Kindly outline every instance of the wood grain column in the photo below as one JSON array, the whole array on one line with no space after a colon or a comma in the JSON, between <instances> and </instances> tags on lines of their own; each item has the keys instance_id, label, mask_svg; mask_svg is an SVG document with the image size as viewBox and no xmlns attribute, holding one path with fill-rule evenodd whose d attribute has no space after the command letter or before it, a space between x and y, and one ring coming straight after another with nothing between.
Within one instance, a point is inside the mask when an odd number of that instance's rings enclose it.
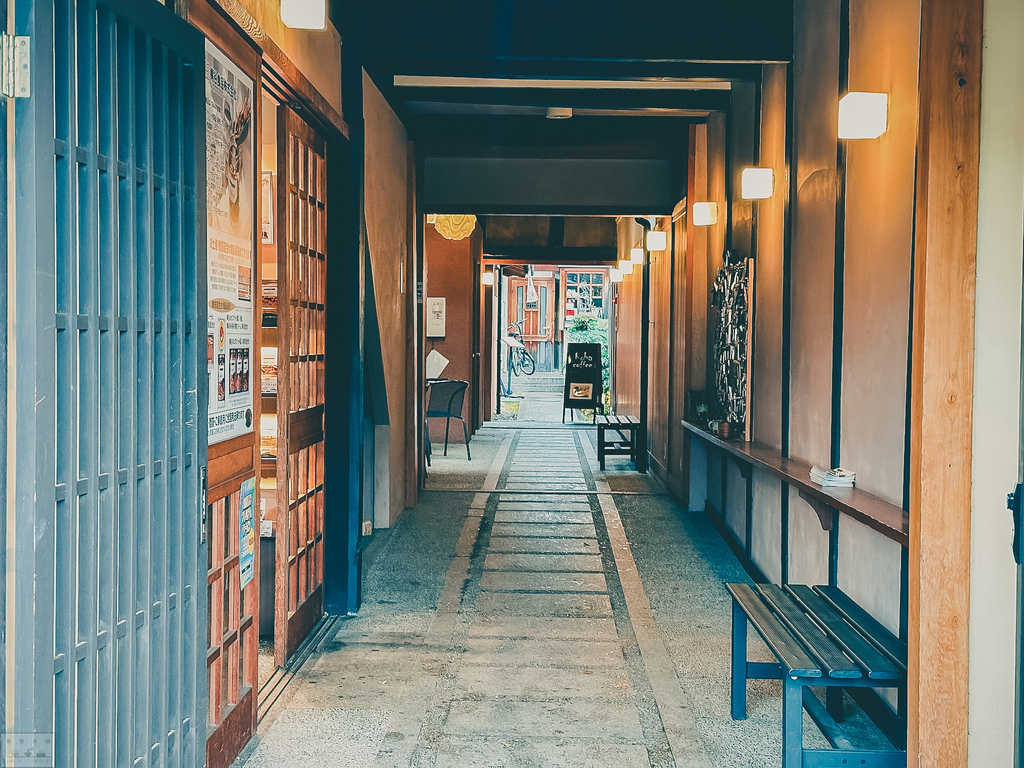
<instances>
[{"instance_id":1,"label":"wood grain column","mask_svg":"<svg viewBox=\"0 0 1024 768\"><path fill-rule=\"evenodd\" d=\"M975 267L976 261L983 0L923 0L922 14L912 360L909 623L908 766L964 766L967 760L968 702L968 640Z\"/></svg>"}]
</instances>

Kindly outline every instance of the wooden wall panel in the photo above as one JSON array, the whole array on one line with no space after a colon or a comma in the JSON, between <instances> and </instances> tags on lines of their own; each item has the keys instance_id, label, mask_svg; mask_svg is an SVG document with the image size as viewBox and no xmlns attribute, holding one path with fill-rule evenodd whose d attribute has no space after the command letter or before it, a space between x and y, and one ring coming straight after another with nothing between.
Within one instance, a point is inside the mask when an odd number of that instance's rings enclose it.
<instances>
[{"instance_id":1,"label":"wooden wall panel","mask_svg":"<svg viewBox=\"0 0 1024 768\"><path fill-rule=\"evenodd\" d=\"M974 312L978 225L978 192L983 4L977 0L924 0L919 93L918 162L915 232L913 371L911 418L908 725L908 754L917 755L916 764L927 768L966 764L968 735L969 585L971 553L971 484Z\"/></svg>"},{"instance_id":2,"label":"wooden wall panel","mask_svg":"<svg viewBox=\"0 0 1024 768\"><path fill-rule=\"evenodd\" d=\"M674 254L672 249L671 220L667 218L660 221L658 229L669 233L670 249L649 254L650 264L650 315L649 334L650 369L648 385L648 442L653 470L662 481L667 482L669 471L668 441L671 415L671 364L676 348L671 332L672 319L673 279ZM640 277L641 270L635 267L633 275L626 277Z\"/></svg>"},{"instance_id":3,"label":"wooden wall panel","mask_svg":"<svg viewBox=\"0 0 1024 768\"><path fill-rule=\"evenodd\" d=\"M640 386L640 338L641 271L635 268L632 274L624 276L623 282L619 283L616 290L617 299L614 312L615 352L614 359L615 375L613 408L617 414L639 416ZM619 258L629 258L629 250L640 239L639 226L631 219L619 219Z\"/></svg>"},{"instance_id":4,"label":"wooden wall panel","mask_svg":"<svg viewBox=\"0 0 1024 768\"><path fill-rule=\"evenodd\" d=\"M831 435L831 393L833 294L837 184L837 131L839 63L839 0L796 0L794 83L794 102L799 118L794 123L792 172L796 177L796 195L791 209L793 239L791 265L790 455L824 466L829 463Z\"/></svg>"},{"instance_id":5,"label":"wooden wall panel","mask_svg":"<svg viewBox=\"0 0 1024 768\"><path fill-rule=\"evenodd\" d=\"M898 505L903 505L906 422L906 395L915 171L918 52L921 17L920 0L850 0L850 89L889 93L889 127L879 139L847 141L842 404L840 456L843 465L857 471L857 486Z\"/></svg>"},{"instance_id":6,"label":"wooden wall panel","mask_svg":"<svg viewBox=\"0 0 1024 768\"><path fill-rule=\"evenodd\" d=\"M680 500L685 500L684 490L686 486L687 474L686 456L688 441L680 422L685 412L686 392L694 387L692 380L693 365L691 361L694 345L693 330L689 322L692 311L693 292L692 283L693 261L688 252L689 233L693 228L688 226L689 218L685 211L685 205L681 204L678 209L679 213L672 221L670 242L673 250L672 268L674 289L670 298L672 310L670 336L672 349L669 364L669 377L671 384L668 423L668 462L666 484L670 493ZM690 175L693 175L693 127L691 127L691 150Z\"/></svg>"}]
</instances>

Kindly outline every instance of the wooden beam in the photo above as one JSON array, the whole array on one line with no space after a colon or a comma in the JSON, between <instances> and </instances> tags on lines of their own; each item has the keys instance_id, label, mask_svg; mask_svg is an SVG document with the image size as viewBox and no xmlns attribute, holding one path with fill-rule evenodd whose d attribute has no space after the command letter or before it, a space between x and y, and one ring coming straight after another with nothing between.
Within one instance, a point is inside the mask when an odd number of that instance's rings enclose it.
<instances>
[{"instance_id":1,"label":"wooden beam","mask_svg":"<svg viewBox=\"0 0 1024 768\"><path fill-rule=\"evenodd\" d=\"M908 766L966 766L968 738L968 625L969 603L974 310L977 231L983 0L924 0L922 8L913 323L909 580Z\"/></svg>"}]
</instances>

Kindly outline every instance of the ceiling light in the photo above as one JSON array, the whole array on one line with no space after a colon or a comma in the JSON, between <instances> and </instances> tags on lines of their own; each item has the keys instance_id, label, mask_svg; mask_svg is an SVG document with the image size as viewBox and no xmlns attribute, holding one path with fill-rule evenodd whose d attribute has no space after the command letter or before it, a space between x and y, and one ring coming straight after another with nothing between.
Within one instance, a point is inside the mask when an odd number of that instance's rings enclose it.
<instances>
[{"instance_id":1,"label":"ceiling light","mask_svg":"<svg viewBox=\"0 0 1024 768\"><path fill-rule=\"evenodd\" d=\"M630 254L630 261L635 264L642 264L644 259L644 249L640 247L636 247L631 249Z\"/></svg>"},{"instance_id":2,"label":"ceiling light","mask_svg":"<svg viewBox=\"0 0 1024 768\"><path fill-rule=\"evenodd\" d=\"M645 240L646 250L654 252L666 251L667 247L667 232L657 230L653 230L646 233Z\"/></svg>"},{"instance_id":3,"label":"ceiling light","mask_svg":"<svg viewBox=\"0 0 1024 768\"><path fill-rule=\"evenodd\" d=\"M568 107L562 107L548 106L546 112L546 117L549 119L567 119L572 117L572 108Z\"/></svg>"},{"instance_id":4,"label":"ceiling light","mask_svg":"<svg viewBox=\"0 0 1024 768\"><path fill-rule=\"evenodd\" d=\"M428 223L433 223L436 231L443 237L450 240L459 241L471 235L475 228L477 221L475 215L433 215L433 221L428 214Z\"/></svg>"},{"instance_id":5,"label":"ceiling light","mask_svg":"<svg viewBox=\"0 0 1024 768\"><path fill-rule=\"evenodd\" d=\"M633 270L633 262L628 259L623 259L618 261L618 268L621 273L625 275L632 274Z\"/></svg>"},{"instance_id":6,"label":"ceiling light","mask_svg":"<svg viewBox=\"0 0 1024 768\"><path fill-rule=\"evenodd\" d=\"M741 179L741 198L747 200L753 200L766 199L772 196L774 188L774 176L772 168L747 167L742 170Z\"/></svg>"},{"instance_id":7,"label":"ceiling light","mask_svg":"<svg viewBox=\"0 0 1024 768\"><path fill-rule=\"evenodd\" d=\"M692 207L692 222L694 226L711 226L717 224L718 220L718 206L716 202L695 202Z\"/></svg>"},{"instance_id":8,"label":"ceiling light","mask_svg":"<svg viewBox=\"0 0 1024 768\"><path fill-rule=\"evenodd\" d=\"M326 0L281 0L280 14L282 23L287 27L294 29L321 30L325 29L326 23Z\"/></svg>"},{"instance_id":9,"label":"ceiling light","mask_svg":"<svg viewBox=\"0 0 1024 768\"><path fill-rule=\"evenodd\" d=\"M874 139L882 135L887 130L887 115L888 97L886 93L857 92L849 92L839 101L838 139Z\"/></svg>"},{"instance_id":10,"label":"ceiling light","mask_svg":"<svg viewBox=\"0 0 1024 768\"><path fill-rule=\"evenodd\" d=\"M609 268L609 278L612 283L621 283L623 280L623 274L619 269L615 268Z\"/></svg>"}]
</instances>

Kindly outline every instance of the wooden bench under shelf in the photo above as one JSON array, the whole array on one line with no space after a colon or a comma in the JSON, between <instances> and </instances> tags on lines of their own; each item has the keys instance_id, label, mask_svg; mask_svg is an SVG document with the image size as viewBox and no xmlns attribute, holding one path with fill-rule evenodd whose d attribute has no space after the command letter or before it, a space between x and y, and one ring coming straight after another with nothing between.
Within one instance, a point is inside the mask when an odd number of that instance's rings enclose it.
<instances>
[{"instance_id":1,"label":"wooden bench under shelf","mask_svg":"<svg viewBox=\"0 0 1024 768\"><path fill-rule=\"evenodd\" d=\"M758 584L726 584L733 600L731 687L732 719L746 719L746 682L750 679L781 679L783 683L783 768L862 766L866 768L903 768L907 765L905 749L869 750L853 748L835 722L841 719L842 688L902 688L906 686L907 646L837 588L822 586ZM805 706L834 749L805 749L803 745L803 710ZM779 663L749 662L747 658L747 623L757 631ZM825 686L827 704L825 708L807 686Z\"/></svg>"}]
</instances>

